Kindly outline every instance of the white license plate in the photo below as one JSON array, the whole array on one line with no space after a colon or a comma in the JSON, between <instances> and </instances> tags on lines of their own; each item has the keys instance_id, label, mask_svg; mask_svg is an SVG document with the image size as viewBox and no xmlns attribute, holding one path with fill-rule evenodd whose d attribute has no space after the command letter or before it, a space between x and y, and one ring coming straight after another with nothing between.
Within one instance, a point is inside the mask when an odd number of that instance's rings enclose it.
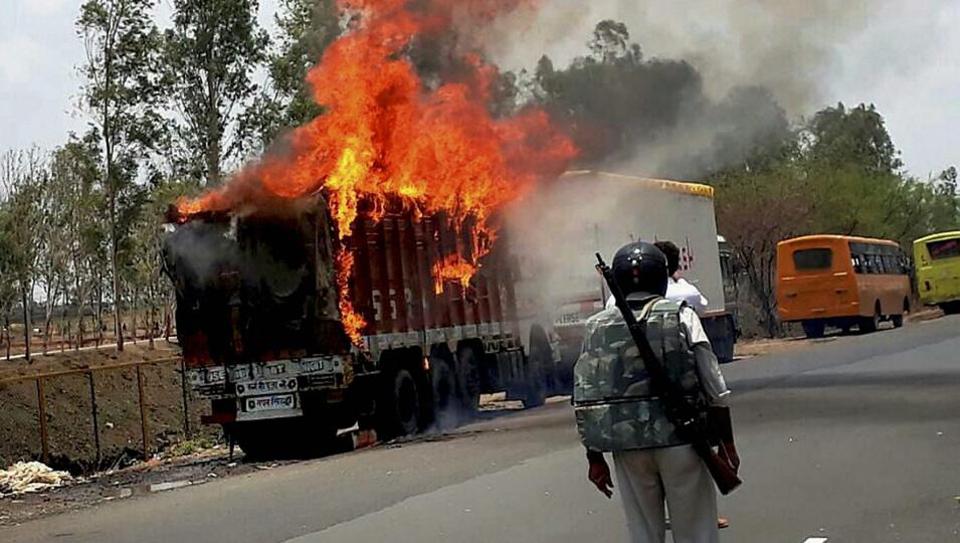
<instances>
[{"instance_id":1,"label":"white license plate","mask_svg":"<svg viewBox=\"0 0 960 543\"><path fill-rule=\"evenodd\" d=\"M287 372L287 362L278 362L280 363L268 364L263 367L263 375L267 377L274 377L288 373Z\"/></svg>"},{"instance_id":2,"label":"white license plate","mask_svg":"<svg viewBox=\"0 0 960 543\"><path fill-rule=\"evenodd\" d=\"M248 398L243 400L242 399L246 412L255 412L294 409L296 408L295 394L283 394L277 395Z\"/></svg>"},{"instance_id":3,"label":"white license plate","mask_svg":"<svg viewBox=\"0 0 960 543\"><path fill-rule=\"evenodd\" d=\"M294 392L298 390L298 384L296 378L284 378L286 379L260 380L241 383L236 383L236 391L238 396L242 397L268 394L273 393L281 393Z\"/></svg>"},{"instance_id":4,"label":"white license plate","mask_svg":"<svg viewBox=\"0 0 960 543\"><path fill-rule=\"evenodd\" d=\"M188 377L191 384L195 386L200 386L210 384L219 384L225 382L225 377L223 369L220 367L213 367L215 368L210 368L191 370L188 371Z\"/></svg>"}]
</instances>

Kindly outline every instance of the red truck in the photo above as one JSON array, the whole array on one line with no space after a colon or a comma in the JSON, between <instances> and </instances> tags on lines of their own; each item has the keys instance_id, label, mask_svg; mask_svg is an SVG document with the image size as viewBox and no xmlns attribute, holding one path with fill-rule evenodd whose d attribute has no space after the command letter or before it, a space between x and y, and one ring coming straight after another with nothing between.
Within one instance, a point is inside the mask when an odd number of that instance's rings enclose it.
<instances>
[{"instance_id":1,"label":"red truck","mask_svg":"<svg viewBox=\"0 0 960 543\"><path fill-rule=\"evenodd\" d=\"M386 206L363 203L351 236L339 241L321 195L240 212L181 216L173 206L167 217L171 227L164 243L164 268L176 288L176 329L194 393L211 401L211 411L203 421L221 425L251 458L312 453L327 448L342 427L375 428L380 439L411 434L433 426L449 426L477 412L480 393L506 391L508 397L534 407L544 403L554 359L545 330L535 326L520 340L514 289L515 265L502 236L481 260L479 271L466 286L455 280L438 285L435 271L450 254L470 258L474 245L469 224L455 230L444 215L422 216L399 205ZM351 341L343 324L338 296L336 257L345 249L355 257L349 281L352 306L365 322L358 341Z\"/></svg>"}]
</instances>

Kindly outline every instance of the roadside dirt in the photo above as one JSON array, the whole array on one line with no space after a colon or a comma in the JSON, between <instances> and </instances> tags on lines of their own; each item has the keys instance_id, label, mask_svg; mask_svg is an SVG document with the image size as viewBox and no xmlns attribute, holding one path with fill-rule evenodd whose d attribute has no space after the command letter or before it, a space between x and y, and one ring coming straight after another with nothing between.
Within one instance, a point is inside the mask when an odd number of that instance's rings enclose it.
<instances>
[{"instance_id":1,"label":"roadside dirt","mask_svg":"<svg viewBox=\"0 0 960 543\"><path fill-rule=\"evenodd\" d=\"M127 343L123 352L117 352L115 348L105 346L100 349L53 351L46 355L36 355L30 363L21 358L7 361L0 358L0 381L20 377L27 377L40 374L113 365L132 362L176 358L180 356L179 346L164 340L156 340L151 351L147 342L139 340L137 344Z\"/></svg>"},{"instance_id":2,"label":"roadside dirt","mask_svg":"<svg viewBox=\"0 0 960 543\"><path fill-rule=\"evenodd\" d=\"M799 349L811 344L829 342L848 335L856 335L860 332L854 331L844 334L837 329L829 330L824 338L810 339L800 335L786 338L764 339L753 339L737 343L735 353L737 359L750 358ZM941 310L934 308L924 308L907 315L905 320L907 324L923 322L940 318L944 315ZM891 324L883 324L885 328Z\"/></svg>"},{"instance_id":3,"label":"roadside dirt","mask_svg":"<svg viewBox=\"0 0 960 543\"><path fill-rule=\"evenodd\" d=\"M225 444L219 444L181 456L162 455L125 468L105 472L76 480L73 484L40 493L23 495L15 498L0 499L0 527L15 525L45 517L84 509L119 500L132 499L185 487L199 485L222 478L275 469L299 461L291 460L255 463L244 461L242 450L237 448L233 457ZM524 415L521 419L509 416L522 409L517 402L505 401L502 394L482 396L481 411L475 420L465 426L446 432L429 431L425 433L386 442L366 441L354 432L342 432L330 453L330 457L369 447L400 448L416 443L427 442L444 442L465 438L488 432L503 432L541 423L542 414ZM548 398L547 404L568 403L569 396Z\"/></svg>"},{"instance_id":4,"label":"roadside dirt","mask_svg":"<svg viewBox=\"0 0 960 543\"><path fill-rule=\"evenodd\" d=\"M271 465L244 464L231 461L225 448L218 446L207 450L171 460L153 459L125 469L116 470L81 479L72 485L58 488L42 493L31 494L0 500L0 526L17 525L30 520L81 509L112 501L140 496L190 485L199 484L222 477L246 473L260 469L269 469Z\"/></svg>"},{"instance_id":5,"label":"roadside dirt","mask_svg":"<svg viewBox=\"0 0 960 543\"><path fill-rule=\"evenodd\" d=\"M39 357L29 364L21 360L0 363L0 380L25 379L20 381L0 383L0 445L0 464L7 466L19 460L41 459L41 445L36 381L28 377L59 372L80 372L43 379L51 466L78 474L128 464L137 458L142 459L143 439L135 368L106 369L110 366L143 361L170 361L142 366L142 373L147 424L147 439L151 454L166 449L184 438L187 427L184 422L184 407L177 347L162 341L156 343L156 349L150 350L145 343L130 345L121 353L108 349L60 353ZM199 418L205 406L188 398L187 408L191 433L200 430ZM98 458L94 433L93 406L89 376L83 369L104 368L93 373L100 451Z\"/></svg>"}]
</instances>

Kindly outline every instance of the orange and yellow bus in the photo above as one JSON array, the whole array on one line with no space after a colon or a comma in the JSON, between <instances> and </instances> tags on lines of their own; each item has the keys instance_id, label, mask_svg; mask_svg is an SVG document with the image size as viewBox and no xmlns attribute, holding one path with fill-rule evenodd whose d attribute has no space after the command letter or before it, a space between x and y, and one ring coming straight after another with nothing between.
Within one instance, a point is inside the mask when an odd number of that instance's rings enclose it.
<instances>
[{"instance_id":1,"label":"orange and yellow bus","mask_svg":"<svg viewBox=\"0 0 960 543\"><path fill-rule=\"evenodd\" d=\"M960 313L960 231L933 234L914 241L914 253L917 276L917 286L921 302L926 305L938 305L947 314Z\"/></svg>"},{"instance_id":2,"label":"orange and yellow bus","mask_svg":"<svg viewBox=\"0 0 960 543\"><path fill-rule=\"evenodd\" d=\"M779 315L782 322L800 322L808 337L822 337L827 326L835 326L847 331L857 325L861 332L874 332L882 321L890 320L896 328L902 326L904 314L910 311L910 296L909 261L895 241L834 235L813 235L786 240L778 243L777 264L777 299Z\"/></svg>"}]
</instances>

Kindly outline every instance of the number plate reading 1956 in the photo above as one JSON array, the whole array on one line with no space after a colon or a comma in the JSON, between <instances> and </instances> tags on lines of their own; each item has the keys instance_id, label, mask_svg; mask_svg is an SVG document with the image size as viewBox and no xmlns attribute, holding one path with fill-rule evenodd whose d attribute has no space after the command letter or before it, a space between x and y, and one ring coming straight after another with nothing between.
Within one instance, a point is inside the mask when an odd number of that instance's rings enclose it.
<instances>
[{"instance_id":1,"label":"number plate reading 1956","mask_svg":"<svg viewBox=\"0 0 960 543\"><path fill-rule=\"evenodd\" d=\"M296 407L294 394L283 394L281 395L266 396L250 398L243 400L245 411L252 412L292 409Z\"/></svg>"}]
</instances>

